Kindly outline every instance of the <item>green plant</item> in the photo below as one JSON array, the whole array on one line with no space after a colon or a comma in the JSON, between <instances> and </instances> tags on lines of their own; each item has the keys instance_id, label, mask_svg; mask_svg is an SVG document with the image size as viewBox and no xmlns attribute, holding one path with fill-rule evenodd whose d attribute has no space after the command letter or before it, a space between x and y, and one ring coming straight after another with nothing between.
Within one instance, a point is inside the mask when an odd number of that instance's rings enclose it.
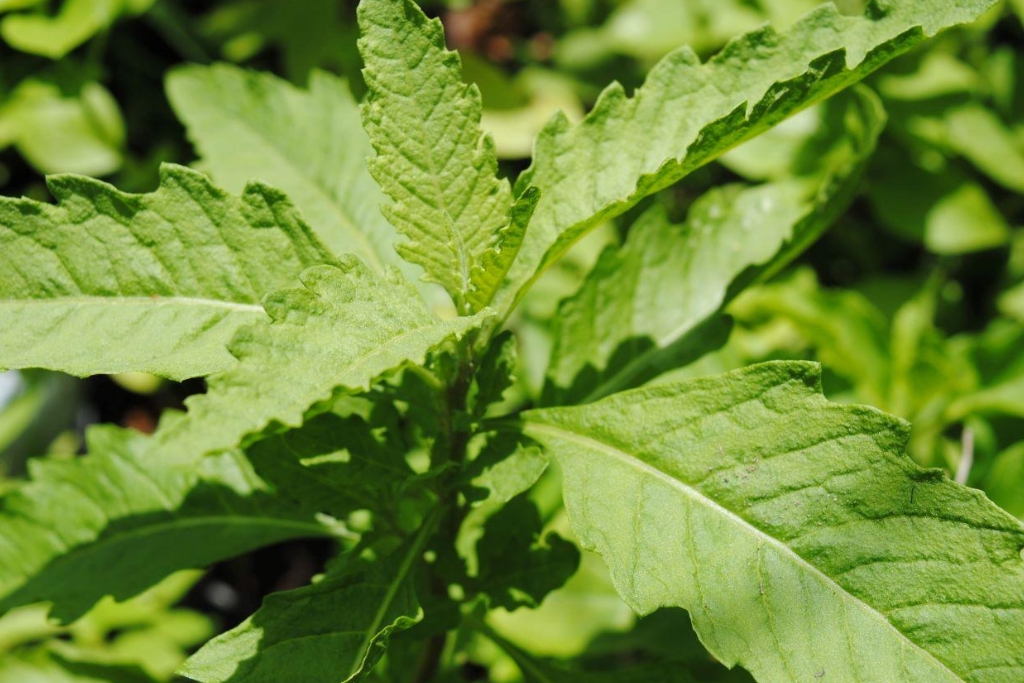
<instances>
[{"instance_id":1,"label":"green plant","mask_svg":"<svg viewBox=\"0 0 1024 683\"><path fill-rule=\"evenodd\" d=\"M333 539L340 550L313 584L270 596L249 620L209 642L182 666L181 674L201 683L451 680L466 662L495 662L495 645L527 681L693 679L697 664L634 655L612 671L536 658L498 632L488 612L536 606L575 574L581 557L541 492L552 455L560 470L573 536L607 562L616 589L638 613L685 607L702 642L721 663L744 666L759 681L1015 681L1024 675L1024 525L980 494L906 458L907 424L873 409L824 401L817 365L777 361L686 382L644 384L719 347L729 331L722 309L747 285L776 273L815 240L848 205L886 119L879 99L856 81L944 28L976 18L992 1L970 0L938 9L927 0L872 4L858 17L823 6L782 34L767 28L739 37L706 63L685 47L663 59L632 98L612 85L578 126L556 116L539 135L531 167L512 184L498 176L494 143L481 132L479 92L462 82L459 58L445 49L441 28L408 0L363 0L359 12L368 96L360 111L343 81L315 72L308 91L228 66L183 68L169 76L168 91L213 176L240 195L226 193L197 171L166 165L158 191L136 196L79 176L51 177L56 206L21 199L0 201L0 366L48 368L78 375L142 371L173 379L208 377L208 388L147 436L106 426L91 429L86 458L30 461L31 481L0 498L0 610L46 600L59 620L78 619L103 597L130 598L179 569L198 567L281 540L312 536ZM552 358L537 405L523 405L516 392L515 311L536 281L576 242L604 221L631 211L637 216L622 248L606 250L554 323ZM695 201L683 223L645 199L793 114L819 103L789 172L762 185L716 187ZM243 183L259 163L269 184Z\"/></svg>"}]
</instances>

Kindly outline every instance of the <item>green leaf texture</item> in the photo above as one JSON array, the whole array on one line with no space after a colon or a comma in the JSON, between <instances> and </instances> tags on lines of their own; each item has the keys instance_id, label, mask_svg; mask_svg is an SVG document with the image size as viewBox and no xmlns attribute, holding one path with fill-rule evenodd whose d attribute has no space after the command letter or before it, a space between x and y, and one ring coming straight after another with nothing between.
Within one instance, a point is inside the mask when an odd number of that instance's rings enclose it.
<instances>
[{"instance_id":1,"label":"green leaf texture","mask_svg":"<svg viewBox=\"0 0 1024 683\"><path fill-rule=\"evenodd\" d=\"M547 404L586 402L638 384L681 362L703 354L729 329L711 318L748 283L760 276L777 270L814 241L848 205L886 119L879 103L870 91L861 89L830 102L821 117L835 125L824 125L804 146L798 156L813 156L812 173L751 187L735 185L714 188L694 203L684 224L673 225L660 205L653 206L633 225L624 246L605 251L577 294L562 303L554 323L554 345L545 396ZM823 146L816 143L819 135L828 142Z\"/></svg>"},{"instance_id":2,"label":"green leaf texture","mask_svg":"<svg viewBox=\"0 0 1024 683\"><path fill-rule=\"evenodd\" d=\"M304 683L345 683L362 679L383 655L392 631L406 629L420 619L421 612L414 588L413 573L436 520L436 514L427 518L416 536L386 558L368 566L336 566L317 582L296 590L271 594L255 614L237 627L212 640L182 666L178 673L201 683L262 683L272 681L300 680Z\"/></svg>"},{"instance_id":3,"label":"green leaf texture","mask_svg":"<svg viewBox=\"0 0 1024 683\"><path fill-rule=\"evenodd\" d=\"M386 265L407 266L394 249L398 235L382 215L379 208L386 198L367 171L365 159L374 153L361 124L359 108L344 80L323 72L313 72L306 91L270 74L251 72L222 63L211 67L190 65L170 72L165 83L169 99L201 156L201 165L223 186L235 192L255 176L287 193L322 241L336 254L356 254L380 274Z\"/></svg>"},{"instance_id":4,"label":"green leaf texture","mask_svg":"<svg viewBox=\"0 0 1024 683\"><path fill-rule=\"evenodd\" d=\"M423 266L427 278L444 286L461 312L479 310L488 303L516 255L537 196L529 192L511 218L513 200L508 180L496 178L497 162L493 140L480 129L482 107L479 89L462 81L459 55L446 50L442 26L438 20L428 20L412 0L364 0L357 11L362 34L359 44L366 66L364 74L369 90L363 113L364 125L379 156L368 161L372 175L395 203L384 207L385 215L409 240L397 246L404 259Z\"/></svg>"},{"instance_id":5,"label":"green leaf texture","mask_svg":"<svg viewBox=\"0 0 1024 683\"><path fill-rule=\"evenodd\" d=\"M528 412L526 433L548 446L563 467L566 505L581 544L602 554L623 597L641 614L663 606L684 606L704 644L726 665L742 664L760 681L931 682L1009 683L1024 679L1024 526L975 490L955 485L936 470L921 470L903 454L909 426L872 408L828 403L821 394L819 367L807 362L775 362L685 383L625 392L588 406Z\"/></svg>"},{"instance_id":6,"label":"green leaf texture","mask_svg":"<svg viewBox=\"0 0 1024 683\"><path fill-rule=\"evenodd\" d=\"M80 375L143 370L177 380L217 372L235 363L226 346L241 325L267 319L260 302L267 292L293 285L302 269L335 260L303 223L284 195L262 184L249 184L240 198L220 191L203 175L183 167L162 166L160 186L153 194L126 194L102 182L75 176L54 176L47 181L59 204L51 205L24 199L0 199L0 348L0 368L40 367Z\"/></svg>"},{"instance_id":7,"label":"green leaf texture","mask_svg":"<svg viewBox=\"0 0 1024 683\"><path fill-rule=\"evenodd\" d=\"M439 322L426 308L416 291L393 272L386 277L377 277L355 256L342 257L342 267L320 266L305 270L301 277L304 286L269 294L263 303L272 321L240 329L230 346L240 363L210 379L208 393L189 398L187 416L157 429L158 454L187 464L207 453L233 449L246 439L273 424L298 427L311 407L324 404L338 392L366 390L380 376L409 362L423 363L428 352L443 341L456 338L483 322L488 313Z\"/></svg>"},{"instance_id":8,"label":"green leaf texture","mask_svg":"<svg viewBox=\"0 0 1024 683\"><path fill-rule=\"evenodd\" d=\"M38 459L30 461L31 482L0 498L0 611L43 600L53 603L52 615L65 622L75 620L107 594L120 601L139 593L178 569L198 568L241 553L290 538L328 535L331 530L294 506L273 498L245 461L233 453L205 460L202 465L187 472L152 459L150 437L104 426L88 432L89 456L70 460Z\"/></svg>"},{"instance_id":9,"label":"green leaf texture","mask_svg":"<svg viewBox=\"0 0 1024 683\"><path fill-rule=\"evenodd\" d=\"M945 28L973 20L994 4L994 0L971 0L937 4L931 0L873 0L862 16L844 16L829 4L814 10L783 34L768 26L734 39L721 52L703 64L692 50L684 47L668 55L651 70L643 86L629 98L620 84L610 86L581 124L573 125L563 116L554 117L537 139L532 166L516 181L517 191L534 185L542 195L508 282L495 299L497 308L506 312L533 280L593 226L630 208L644 197L669 186L746 139L755 136L794 113L846 87Z\"/></svg>"}]
</instances>

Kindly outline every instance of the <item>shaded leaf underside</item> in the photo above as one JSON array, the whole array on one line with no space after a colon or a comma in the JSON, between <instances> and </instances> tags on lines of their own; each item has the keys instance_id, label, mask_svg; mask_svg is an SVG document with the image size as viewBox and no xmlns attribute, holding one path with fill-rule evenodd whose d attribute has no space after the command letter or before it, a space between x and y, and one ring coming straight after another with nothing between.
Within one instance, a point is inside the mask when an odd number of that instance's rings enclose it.
<instances>
[{"instance_id":1,"label":"shaded leaf underside","mask_svg":"<svg viewBox=\"0 0 1024 683\"><path fill-rule=\"evenodd\" d=\"M293 538L328 535L330 529L296 507L272 498L244 461L232 453L208 459L188 473L149 458L150 439L135 433L103 426L89 432L90 456L66 461L43 459L30 462L31 482L0 499L0 611L39 601L53 602L52 615L63 621L75 620L107 594L121 600L133 596L177 570L201 567L255 548Z\"/></svg>"}]
</instances>

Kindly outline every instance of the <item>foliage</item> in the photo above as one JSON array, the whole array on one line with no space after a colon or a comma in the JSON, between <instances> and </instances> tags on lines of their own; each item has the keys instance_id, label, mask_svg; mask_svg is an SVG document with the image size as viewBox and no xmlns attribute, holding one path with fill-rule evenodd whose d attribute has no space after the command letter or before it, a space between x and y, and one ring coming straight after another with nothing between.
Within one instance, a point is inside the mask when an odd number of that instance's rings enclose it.
<instances>
[{"instance_id":1,"label":"foliage","mask_svg":"<svg viewBox=\"0 0 1024 683\"><path fill-rule=\"evenodd\" d=\"M605 2L562 0L561 75L539 69L512 80L472 54L449 51L443 26L410 0L364 0L341 17L333 3L227 2L205 16L200 37L183 30L175 3L67 1L53 18L39 2L0 3L0 32L12 45L56 58L123 16L138 14L199 62L209 49L241 62L277 45L288 80L226 64L177 66L166 77L167 96L200 157L195 169L163 163L155 190L136 192L165 139L137 159L99 73L69 60L71 77L31 66L0 109L0 138L44 172L53 200L0 198L0 366L18 383L0 392L0 440L10 471L0 508L0 680L157 682L176 675L198 683L502 681L1016 681L1024 677L1024 429L1023 238L1015 226L1023 219L1022 58L992 38L1000 18L992 0L875 2L839 9L800 2L620 3L603 26L586 25ZM73 441L27 461L23 451L51 440L28 432L51 401L45 371L84 377L108 374L139 392L160 392L161 381L204 380L179 410L163 410L150 435L108 424L88 427L80 456ZM316 539L329 555L220 630L193 609L196 570L294 539ZM544 102L528 83L552 84L573 103L593 99L586 116L555 115L538 132L528 169L516 166L526 125L506 122ZM588 95L588 69L627 57L647 77ZM893 278L880 250L861 238L936 261ZM821 263L820 250L842 251L858 278L838 289L842 275L789 265ZM459 41L458 15L486 10L449 3L449 40ZM66 150L39 137L48 119L73 142ZM979 294L964 272L998 260ZM115 173L126 190L68 172ZM826 231L842 221L881 226L876 232ZM982 316L960 302L984 300ZM661 56L666 45L701 41ZM766 17L787 28L756 27Z\"/></svg>"}]
</instances>

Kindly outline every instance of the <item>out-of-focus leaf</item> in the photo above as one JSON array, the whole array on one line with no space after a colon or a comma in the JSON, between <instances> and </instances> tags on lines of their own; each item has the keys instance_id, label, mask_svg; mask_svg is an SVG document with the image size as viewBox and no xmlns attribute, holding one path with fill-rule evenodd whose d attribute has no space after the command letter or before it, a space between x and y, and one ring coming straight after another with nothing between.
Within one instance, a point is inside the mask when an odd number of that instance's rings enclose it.
<instances>
[{"instance_id":1,"label":"out-of-focus leaf","mask_svg":"<svg viewBox=\"0 0 1024 683\"><path fill-rule=\"evenodd\" d=\"M0 144L13 144L29 163L42 173L78 173L97 176L111 173L121 167L125 136L124 124L118 104L103 86L94 82L85 83L75 94L63 93L57 85L36 79L26 79L17 87L0 107Z\"/></svg>"},{"instance_id":2,"label":"out-of-focus leaf","mask_svg":"<svg viewBox=\"0 0 1024 683\"><path fill-rule=\"evenodd\" d=\"M868 174L870 179L868 198L881 222L897 234L923 243L931 250L940 254L960 254L1004 245L1010 237L1010 229L1003 215L993 204L986 190L953 165L933 170L927 170L907 156L906 152L890 146L884 146L879 150Z\"/></svg>"},{"instance_id":3,"label":"out-of-focus leaf","mask_svg":"<svg viewBox=\"0 0 1024 683\"><path fill-rule=\"evenodd\" d=\"M982 485L983 489L991 500L1019 518L1024 519L1024 441L1014 445L998 454Z\"/></svg>"},{"instance_id":4,"label":"out-of-focus leaf","mask_svg":"<svg viewBox=\"0 0 1024 683\"><path fill-rule=\"evenodd\" d=\"M56 59L60 58L102 30L108 27L120 16L144 13L156 0L65 0L58 13L52 16L39 13L9 15L0 21L0 35L13 47L19 50Z\"/></svg>"},{"instance_id":5,"label":"out-of-focus leaf","mask_svg":"<svg viewBox=\"0 0 1024 683\"><path fill-rule=\"evenodd\" d=\"M1020 146L1011 132L993 111L977 103L956 108L946 113L945 120L947 142L952 149L967 159L985 174L1011 191L1024 193L1024 146Z\"/></svg>"}]
</instances>

